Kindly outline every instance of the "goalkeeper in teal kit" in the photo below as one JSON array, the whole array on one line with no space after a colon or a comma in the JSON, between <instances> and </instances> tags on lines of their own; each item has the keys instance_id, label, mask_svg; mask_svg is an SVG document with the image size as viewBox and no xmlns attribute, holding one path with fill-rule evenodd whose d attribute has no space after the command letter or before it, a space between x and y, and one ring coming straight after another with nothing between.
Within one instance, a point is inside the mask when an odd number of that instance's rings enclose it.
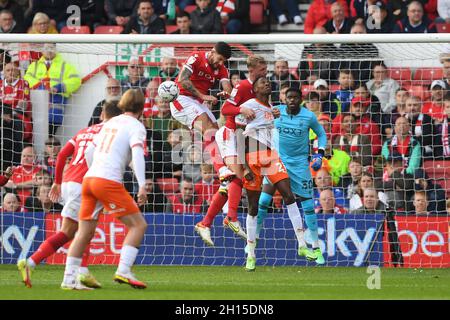
<instances>
[{"instance_id":1,"label":"goalkeeper in teal kit","mask_svg":"<svg viewBox=\"0 0 450 320\"><path fill-rule=\"evenodd\" d=\"M296 196L298 205L302 207L306 224L310 232L313 243L313 252L316 258L311 259L309 254L300 250L309 250L306 248L299 249L298 255L307 257L310 260L314 260L318 264L324 264L325 260L319 247L317 219L314 209L313 192L313 184L309 164L310 144L309 133L311 128L318 137L318 153L312 156L312 169L318 171L321 167L322 163L322 159L327 142L326 133L318 121L314 113L301 105L302 100L300 90L291 88L286 91L286 105L275 106L280 109L280 116L275 121L275 127L278 132L278 153L286 168L291 182L291 189ZM258 238L271 201L275 190L274 186L265 178L262 192L259 199L257 222L257 238Z\"/></svg>"}]
</instances>

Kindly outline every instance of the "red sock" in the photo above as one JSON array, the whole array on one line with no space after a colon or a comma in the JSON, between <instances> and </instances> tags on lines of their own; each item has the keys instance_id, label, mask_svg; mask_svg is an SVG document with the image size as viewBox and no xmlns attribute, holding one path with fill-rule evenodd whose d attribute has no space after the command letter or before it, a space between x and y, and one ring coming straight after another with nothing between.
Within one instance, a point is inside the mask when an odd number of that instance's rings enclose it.
<instances>
[{"instance_id":1,"label":"red sock","mask_svg":"<svg viewBox=\"0 0 450 320\"><path fill-rule=\"evenodd\" d=\"M214 195L212 199L211 203L208 209L207 214L202 220L202 224L206 226L206 227L210 227L215 217L221 210L227 201L228 199L227 197L221 194L217 191Z\"/></svg>"},{"instance_id":2,"label":"red sock","mask_svg":"<svg viewBox=\"0 0 450 320\"><path fill-rule=\"evenodd\" d=\"M48 257L57 251L61 247L65 244L70 240L67 235L62 232L58 232L43 242L35 253L30 257L35 263L37 265L41 263L41 261Z\"/></svg>"},{"instance_id":3,"label":"red sock","mask_svg":"<svg viewBox=\"0 0 450 320\"><path fill-rule=\"evenodd\" d=\"M228 188L228 212L227 216L234 222L238 220L237 217L237 212L239 204L241 199L242 191L242 187L243 185L242 180L236 177L231 182Z\"/></svg>"},{"instance_id":4,"label":"red sock","mask_svg":"<svg viewBox=\"0 0 450 320\"><path fill-rule=\"evenodd\" d=\"M86 248L84 252L83 253L81 265L81 267L88 267L88 261L90 253L90 243L89 243Z\"/></svg>"}]
</instances>

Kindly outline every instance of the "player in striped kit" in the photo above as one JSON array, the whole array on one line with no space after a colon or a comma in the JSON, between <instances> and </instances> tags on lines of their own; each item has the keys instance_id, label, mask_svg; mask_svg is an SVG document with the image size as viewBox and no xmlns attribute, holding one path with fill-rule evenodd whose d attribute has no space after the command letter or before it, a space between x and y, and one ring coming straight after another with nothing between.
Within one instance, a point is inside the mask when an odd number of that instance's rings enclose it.
<instances>
[{"instance_id":1,"label":"player in striped kit","mask_svg":"<svg viewBox=\"0 0 450 320\"><path fill-rule=\"evenodd\" d=\"M254 116L254 112L247 108L240 106L245 102L255 97L252 86L254 81L260 77L265 77L267 73L267 63L262 56L253 55L247 58L248 78L242 81L238 84L233 89L229 97L222 107L221 113L225 116L226 122L216 133L216 140L220 154L228 168L237 175L232 179L227 193L223 193L219 189L214 196L206 216L195 227L196 231L207 245L213 246L214 244L211 238L210 231L210 227L215 216L220 212L228 199L228 213L223 222L224 226L229 228L238 235L246 240L246 235L237 218L237 212L239 203L241 198L244 173L244 167L238 157L238 153L235 118L238 114L242 114L251 120Z\"/></svg>"},{"instance_id":2,"label":"player in striped kit","mask_svg":"<svg viewBox=\"0 0 450 320\"><path fill-rule=\"evenodd\" d=\"M299 255L315 261L316 255L308 249L304 237L304 233L303 224L294 194L291 190L291 186L288 173L276 150L276 144L277 140L274 128L274 116L279 116L279 112L274 111L269 103L271 92L271 85L269 79L262 77L256 80L253 84L253 88L256 98L248 100L242 106L254 110L255 116L251 121L245 120L242 116L238 116L239 122L246 123L246 128L243 134L246 138L246 162L254 175L253 180L245 180L244 185L247 191L249 206L246 222L247 236L247 254L246 271L254 271L256 266L256 256L255 252L256 244L256 234L258 207L258 202L260 195L264 175L280 193L283 198L299 244Z\"/></svg>"},{"instance_id":3,"label":"player in striped kit","mask_svg":"<svg viewBox=\"0 0 450 320\"><path fill-rule=\"evenodd\" d=\"M113 117L123 113L117 106L117 102L110 101L104 104L102 113L103 123L98 124L82 129L71 139L67 143L58 155L55 173L55 181L49 194L50 198L53 202L57 202L62 197L64 207L61 213L63 219L61 229L55 234L43 242L35 253L31 255L28 259L21 259L17 265L22 277L23 281L27 287L32 288L31 275L35 267L65 244L73 239L78 228L78 214L81 202L81 184L84 176L88 169L84 154L85 150L102 128L104 123ZM83 258L80 269L80 280L86 287L97 288L101 287L100 283L90 274L87 267L89 255L89 245L83 254ZM70 156L72 158L63 176L66 161ZM103 206L97 206L95 211L100 211Z\"/></svg>"},{"instance_id":4,"label":"player in striped kit","mask_svg":"<svg viewBox=\"0 0 450 320\"><path fill-rule=\"evenodd\" d=\"M275 120L275 128L277 129L279 140L277 144L280 156L289 174L292 189L297 198L297 205L302 207L306 224L310 232L313 243L313 251L317 258L315 260L317 264L324 264L325 261L319 246L317 219L314 209L313 192L313 184L308 160L310 151L309 136L311 128L318 137L318 151L312 157L312 169L317 171L321 168L322 160L327 142L326 132L320 124L313 112L301 106L301 94L298 89L290 88L286 92L286 105L280 105L276 107L280 110L280 117ZM256 234L258 238L272 198L276 188L265 178L262 192L259 198L258 213L258 220ZM299 255L304 255L300 250L306 250L300 248Z\"/></svg>"}]
</instances>

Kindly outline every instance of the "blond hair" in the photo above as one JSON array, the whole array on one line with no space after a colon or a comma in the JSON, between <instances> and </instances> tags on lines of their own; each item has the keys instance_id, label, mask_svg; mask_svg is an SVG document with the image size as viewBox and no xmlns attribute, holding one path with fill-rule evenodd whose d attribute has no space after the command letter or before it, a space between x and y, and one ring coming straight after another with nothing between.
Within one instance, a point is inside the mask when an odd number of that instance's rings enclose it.
<instances>
[{"instance_id":1,"label":"blond hair","mask_svg":"<svg viewBox=\"0 0 450 320\"><path fill-rule=\"evenodd\" d=\"M201 163L201 171L203 172L214 173L214 168L212 164L203 163L202 165Z\"/></svg>"},{"instance_id":2,"label":"blond hair","mask_svg":"<svg viewBox=\"0 0 450 320\"><path fill-rule=\"evenodd\" d=\"M267 64L267 62L264 57L263 57L259 55L249 55L246 62L247 63L247 67L255 67L260 64L268 65Z\"/></svg>"},{"instance_id":3,"label":"blond hair","mask_svg":"<svg viewBox=\"0 0 450 320\"><path fill-rule=\"evenodd\" d=\"M144 104L145 100L144 95L140 89L128 89L123 95L120 100L118 104L118 107L124 112L131 112L136 114L141 113L144 107Z\"/></svg>"},{"instance_id":4,"label":"blond hair","mask_svg":"<svg viewBox=\"0 0 450 320\"><path fill-rule=\"evenodd\" d=\"M48 15L42 12L37 12L34 17L32 23L32 25L34 25L40 21L45 20L48 22L50 22L50 19Z\"/></svg>"}]
</instances>

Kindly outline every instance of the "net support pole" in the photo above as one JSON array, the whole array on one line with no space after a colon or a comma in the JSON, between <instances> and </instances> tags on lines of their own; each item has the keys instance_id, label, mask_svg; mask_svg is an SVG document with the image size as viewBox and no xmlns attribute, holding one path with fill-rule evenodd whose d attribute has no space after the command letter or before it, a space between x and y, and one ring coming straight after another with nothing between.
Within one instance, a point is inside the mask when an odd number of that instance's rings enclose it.
<instances>
[{"instance_id":1,"label":"net support pole","mask_svg":"<svg viewBox=\"0 0 450 320\"><path fill-rule=\"evenodd\" d=\"M48 136L48 131L49 123L48 119L49 105L49 92L46 90L30 90L30 98L33 106L32 110L33 122L33 145L37 154L44 154L45 148L45 141Z\"/></svg>"}]
</instances>

